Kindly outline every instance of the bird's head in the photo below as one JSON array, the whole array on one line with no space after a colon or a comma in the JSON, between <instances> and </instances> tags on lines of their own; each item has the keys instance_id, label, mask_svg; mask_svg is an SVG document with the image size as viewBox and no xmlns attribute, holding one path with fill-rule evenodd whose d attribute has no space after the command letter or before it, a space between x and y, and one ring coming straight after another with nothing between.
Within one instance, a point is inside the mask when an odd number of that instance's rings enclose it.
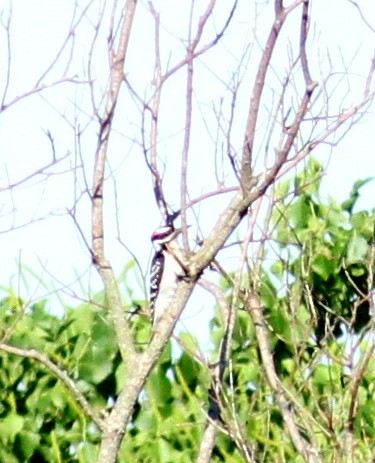
<instances>
[{"instance_id":1,"label":"bird's head","mask_svg":"<svg viewBox=\"0 0 375 463\"><path fill-rule=\"evenodd\" d=\"M159 246L160 246L169 242L173 240L181 233L182 229L180 228L175 229L173 226L161 226L154 231L151 237L151 240L154 245Z\"/></svg>"}]
</instances>

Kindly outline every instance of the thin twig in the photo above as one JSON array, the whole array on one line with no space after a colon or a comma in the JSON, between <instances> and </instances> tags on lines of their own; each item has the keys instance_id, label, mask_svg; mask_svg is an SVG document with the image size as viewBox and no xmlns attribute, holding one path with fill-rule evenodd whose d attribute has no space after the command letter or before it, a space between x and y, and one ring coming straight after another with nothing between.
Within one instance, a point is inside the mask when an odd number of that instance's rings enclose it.
<instances>
[{"instance_id":1,"label":"thin twig","mask_svg":"<svg viewBox=\"0 0 375 463\"><path fill-rule=\"evenodd\" d=\"M0 113L8 109L12 106L24 99L30 96L44 91L45 90L64 83L85 84L89 83L89 81L76 80L75 78L69 77L64 77L49 84L42 84L18 96L17 96L7 103L4 102L0 108Z\"/></svg>"},{"instance_id":2,"label":"thin twig","mask_svg":"<svg viewBox=\"0 0 375 463\"><path fill-rule=\"evenodd\" d=\"M25 177L18 181L13 183L9 183L7 186L3 187L0 188L0 193L7 190L11 190L18 187L24 183L25 183L35 177L41 175L48 175L45 171L64 160L65 159L69 156L71 156L69 152L62 157L58 159L56 159L53 155L53 160L49 163L42 167L34 171Z\"/></svg>"},{"instance_id":3,"label":"thin twig","mask_svg":"<svg viewBox=\"0 0 375 463\"><path fill-rule=\"evenodd\" d=\"M152 103L151 107L147 106L151 113L150 144L150 162L148 162L146 152L145 155L146 162L151 172L155 198L162 217L165 223L169 223L169 213L162 186L162 178L159 171L158 164L158 148L158 125L162 87L160 47L160 17L154 7L152 2L149 2L149 8L154 17L155 27L155 68L153 81L155 85L155 92L152 99Z\"/></svg>"}]
</instances>

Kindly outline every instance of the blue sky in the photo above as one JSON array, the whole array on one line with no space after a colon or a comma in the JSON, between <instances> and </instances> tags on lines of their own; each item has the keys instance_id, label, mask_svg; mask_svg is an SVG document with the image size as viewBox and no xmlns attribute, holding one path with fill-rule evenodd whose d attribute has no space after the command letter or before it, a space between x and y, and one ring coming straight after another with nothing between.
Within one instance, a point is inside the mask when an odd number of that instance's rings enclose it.
<instances>
[{"instance_id":1,"label":"blue sky","mask_svg":"<svg viewBox=\"0 0 375 463\"><path fill-rule=\"evenodd\" d=\"M80 194L90 182L97 128L93 120L88 80L93 77L95 98L98 103L107 77L107 28L100 29L94 49L92 75L87 74L87 57L94 35L101 2L94 0L55 64L49 67L69 32L74 5L62 1L34 0L13 2L10 30L11 70L6 103L32 89L40 78L43 84L67 80L39 94L25 98L1 114L0 128L1 152L1 189L22 179L51 162L53 153L47 130L53 139L57 158L65 159L14 189L2 191L0 227L1 253L0 283L3 288L20 288L23 297L32 301L57 289L62 298L95 292L100 286L80 233L66 210L77 204L75 212L84 236L89 239L90 208L87 196ZM224 42L196 63L196 71L193 130L189 171L190 191L193 198L216 188L216 180L212 167L213 160L221 158L215 142L220 100L226 110L230 101L225 83L229 82L237 69L243 80L239 95L244 103L238 103L238 117L234 136L236 148L240 149L251 84L273 10L268 1L252 3L240 2L234 28L230 28ZM151 248L149 237L161 220L152 196L152 189L140 146L141 120L140 104L125 90L122 94L110 147L110 169L106 207L108 255L119 275L130 256L123 243L137 256L146 277ZM374 32L365 25L352 2L340 0L317 0L313 2L313 19L310 31L310 64L313 76L322 89L324 74L332 74L326 85L329 96L329 111L344 111L359 99L374 51ZM374 150L374 114L371 106L369 111L338 145L320 145L315 154L327 167L323 185L324 193L341 201L347 196L355 180L375 175ZM179 208L179 169L184 123L185 74L181 73L170 79L166 85L162 102L158 144L161 162L165 164L165 189L172 206ZM154 21L146 2L139 3L126 69L129 80L140 97L146 99L152 94ZM161 0L153 4L160 13L162 61L164 67L170 67L184 56L187 17L190 13L190 3ZM292 41L290 50L281 49L269 74L264 108L272 107L280 75L288 67L287 54L297 53ZM226 198L209 202L198 209L204 232L208 231ZM218 7L203 43L222 26L228 12L227 3ZM374 207L375 183L364 186L360 206L367 209ZM372 2L358 1L367 20L375 27L375 6ZM284 45L294 38L298 23L296 15L286 27ZM199 299L185 321L195 323L205 304ZM219 175L230 186L231 179L225 161ZM103 23L108 25L111 9L103 13ZM202 12L196 3L193 19L197 19ZM260 127L267 125L267 113L265 109ZM0 88L4 90L6 83L4 75L0 79ZM76 136L74 124L82 131L81 137ZM3 19L9 12L9 3L3 10ZM6 36L3 28L0 41L5 44ZM259 148L258 161L260 165L264 162ZM78 1L81 8L90 3ZM82 10L78 7L76 19Z\"/></svg>"}]
</instances>

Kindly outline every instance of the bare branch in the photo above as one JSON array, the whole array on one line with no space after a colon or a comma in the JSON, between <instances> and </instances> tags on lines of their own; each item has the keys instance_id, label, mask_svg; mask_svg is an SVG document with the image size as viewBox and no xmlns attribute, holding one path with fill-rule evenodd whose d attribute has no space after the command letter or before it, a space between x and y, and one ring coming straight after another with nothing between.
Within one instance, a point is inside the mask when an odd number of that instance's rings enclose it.
<instances>
[{"instance_id":1,"label":"bare branch","mask_svg":"<svg viewBox=\"0 0 375 463\"><path fill-rule=\"evenodd\" d=\"M192 279L191 281L182 281L177 290L175 297L168 310L158 324L152 338L147 350L133 359L134 363L125 387L120 393L114 407L106 420L106 428L101 447L101 451L98 462L102 463L114 462L116 459L116 453L123 437L124 427L130 420L135 402L143 387L153 367L160 356L167 342L171 336L175 325L193 289L195 283Z\"/></svg>"},{"instance_id":2,"label":"bare branch","mask_svg":"<svg viewBox=\"0 0 375 463\"><path fill-rule=\"evenodd\" d=\"M205 45L200 49L194 53L190 59L194 59L202 55L218 43L223 36L229 25L232 19L238 3L238 0L235 0L233 4L232 8L222 29L216 36L213 40ZM190 61L186 58L181 61L174 66L163 75L162 79L163 83L170 77Z\"/></svg>"},{"instance_id":3,"label":"bare branch","mask_svg":"<svg viewBox=\"0 0 375 463\"><path fill-rule=\"evenodd\" d=\"M267 379L276 396L279 403L280 411L283 417L284 423L287 430L297 451L302 455L306 462L313 463L321 462L318 450L312 442L307 442L303 437L298 429L296 417L291 405L284 394L281 382L276 372L270 346L267 329L259 296L255 290L251 291L248 296L246 308L253 321L258 342L263 365Z\"/></svg>"},{"instance_id":4,"label":"bare branch","mask_svg":"<svg viewBox=\"0 0 375 463\"><path fill-rule=\"evenodd\" d=\"M145 154L145 158L151 172L155 198L160 211L165 223L169 223L169 213L162 186L162 179L158 167L157 147L158 141L158 124L162 86L160 48L160 17L151 2L149 2L149 7L154 17L155 27L155 73L154 77L155 91L152 102L152 107L150 108L151 116L150 145L150 162L148 162L146 152Z\"/></svg>"},{"instance_id":5,"label":"bare branch","mask_svg":"<svg viewBox=\"0 0 375 463\"><path fill-rule=\"evenodd\" d=\"M318 83L313 82L310 75L306 50L306 45L308 30L308 23L309 17L308 13L309 5L309 0L305 0L303 4L302 16L301 20L300 43L300 56L302 68L307 89L312 91L317 84Z\"/></svg>"},{"instance_id":6,"label":"bare branch","mask_svg":"<svg viewBox=\"0 0 375 463\"><path fill-rule=\"evenodd\" d=\"M186 58L173 67L162 76L159 44L159 36L160 18L151 1L149 4L149 8L155 19L155 54L156 58L154 83L156 87L152 108L149 108L152 116L151 127L151 160L149 164L146 160L152 174L155 196L159 208L166 223L170 223L182 213L182 228L187 231L186 215L185 211L187 206L186 203L187 185L186 181L187 167L187 159L189 148L191 118L192 104L192 86L193 64L194 59L203 54L211 48L215 46L224 34L232 19L235 10L237 6L238 0L234 1L232 8L222 29L212 41L205 45L198 52L196 49L203 33L204 27L214 8L216 0L211 0L204 14L199 21L197 32L193 40L191 40L187 51ZM186 120L184 144L181 171L181 209L176 213L170 214L167 209L167 203L163 195L161 176L157 164L157 128L161 94L162 87L165 81L185 65L188 65L187 80L187 91ZM187 235L184 233L184 248L188 250L188 244Z\"/></svg>"},{"instance_id":7,"label":"bare branch","mask_svg":"<svg viewBox=\"0 0 375 463\"><path fill-rule=\"evenodd\" d=\"M45 366L49 371L61 381L70 392L72 397L77 403L85 414L93 420L100 430L103 430L104 426L104 422L99 416L78 388L76 384L65 371L53 362L44 354L33 349L23 349L12 346L1 341L0 345L0 349L10 354L34 360Z\"/></svg>"},{"instance_id":8,"label":"bare branch","mask_svg":"<svg viewBox=\"0 0 375 463\"><path fill-rule=\"evenodd\" d=\"M10 30L12 14L12 6L9 2L9 11L8 16L5 22L3 22L3 18L1 16L0 23L5 28L7 46L6 49L7 54L6 77L3 93L1 101L1 108L5 107L4 106L10 82L11 72L11 51Z\"/></svg>"},{"instance_id":9,"label":"bare branch","mask_svg":"<svg viewBox=\"0 0 375 463\"><path fill-rule=\"evenodd\" d=\"M13 183L9 183L7 186L3 187L0 188L0 193L4 191L11 190L36 177L42 175L49 175L45 171L49 169L53 166L59 163L64 160L69 156L71 156L69 152L62 157L58 159L57 160L54 156L52 161L44 166L34 171L25 177L18 181Z\"/></svg>"},{"instance_id":10,"label":"bare branch","mask_svg":"<svg viewBox=\"0 0 375 463\"><path fill-rule=\"evenodd\" d=\"M78 3L75 3L75 6L68 32L60 48L56 53L54 58L41 75L35 85L37 88L42 86L41 82L55 66L58 61L71 40L74 43L75 28L81 23L82 19L86 14L88 10L91 6L95 0L90 0L81 11L77 19L76 18L76 13L78 10ZM64 73L66 73L70 63L71 55L67 62L66 69ZM71 48L73 50L73 44Z\"/></svg>"},{"instance_id":11,"label":"bare branch","mask_svg":"<svg viewBox=\"0 0 375 463\"><path fill-rule=\"evenodd\" d=\"M6 344L19 319L5 330L0 349L35 360L44 365L64 383L87 416L94 421L101 431L100 463L115 463L121 443L132 422L134 407L154 366L170 338L178 339L173 330L197 283L214 295L225 330L212 365L208 363L199 349L195 352L181 343L181 348L207 368L209 376L207 421L196 458L198 463L207 463L212 458L217 432L224 432L235 443L244 461L255 462L263 444L252 444L251 421L261 405L269 412L277 409L281 414L285 430L296 450L308 463L321 463L315 429L339 442L334 429L334 412L317 403L311 407L285 386L275 367L268 328L258 292L257 280L267 265L264 260L270 246L281 260L284 253L270 242L275 212L285 221L291 217L286 213L275 211L278 179L298 167L321 142L335 146L363 115L374 98L375 57L359 89L363 93L348 107L351 79L350 67L342 57L341 72L328 60L328 76L322 74L320 88L311 76L315 58L310 51L310 0L255 2L254 8L262 7L271 13L271 21L251 83L249 96L244 98L244 76L249 76L254 68L250 58L253 40L247 37L242 50L233 45L232 24L238 0L220 6L216 0L206 0L201 18L196 15L197 2L191 1L189 32L185 34L162 22L155 2L149 1L146 21L154 20L154 69L148 72L147 63L139 59L126 76L127 54L133 23L141 34L144 23L134 21L137 1L99 2L94 22L88 9L96 0L89 0L83 10L75 3L73 18L53 61L43 68L35 88L9 100L12 73L10 55L10 19L3 24L8 40L8 68L3 80L3 99L0 111L4 111L30 95L38 95L55 109L75 132L75 164L70 170L74 179L73 206L63 209L71 217L101 279L105 294L103 305L114 328L115 349L118 344L125 374L123 385L105 419L93 410L66 373L41 353L15 348ZM141 244L120 239L124 215L130 226L147 227L149 198L129 217L122 214L123 183L134 180L133 164L124 165L125 157L109 151L119 136L127 142L143 151L147 170L136 173L136 182L144 173L151 178L156 203L163 221L168 224L181 217L186 261L185 274L177 280L163 317L151 332L151 341L136 345L135 338L149 333L148 328L134 319L130 323L121 295L122 284L117 279L105 245L117 230L117 239L137 263L140 273L145 281L147 256L141 246L140 256L130 250ZM55 129L46 128L52 161L17 181L7 179L0 192L9 190L6 211L16 230L16 188L32 179L49 178L51 168L69 155L60 159ZM362 350L361 338L351 354L364 353L351 378L346 430L353 435L357 414L360 386L374 349ZM193 153L192 148L203 132L202 145L207 141L216 147L206 150L217 163L199 185L190 185L189 170L200 153ZM87 84L76 88L78 95L72 124L70 109L45 99L45 89L69 82ZM295 349L293 361L299 375L298 388L311 387L307 392L314 402L314 363L301 359L307 344L291 343ZM83 68L89 80L79 82L70 70L78 55L75 51L80 39L76 33L77 19L91 28L91 43L87 45ZM302 301L311 311L321 309L334 317L334 309L314 300L312 287L306 280L296 289L301 291L285 310L292 324L298 302ZM161 120L165 95L175 97L174 84L180 85L185 74L185 89L176 107L183 121L177 129ZM165 167L160 151L161 142L180 155L179 185L168 199L164 172L170 175L168 152ZM262 373L250 369L242 374L238 353L231 345L236 339L235 319L239 322L238 338L251 355L260 347ZM197 72L203 66L209 83L219 83L220 88L212 87L215 101L204 101L195 109L195 95L201 98ZM87 242L79 217L85 213L84 202L89 197L91 204L91 243ZM217 270L231 290L229 294L201 276L207 268ZM54 292L82 300L82 296L60 278L54 277ZM242 339L243 317L237 311L244 306L253 320L249 339ZM85 160L84 131L89 144L98 136L94 159ZM373 299L348 273L349 281L363 300L372 304ZM233 71L214 56L213 49L222 39L220 54L235 63ZM49 84L42 83L58 66L63 65L65 77ZM297 34L288 36L286 20L299 20ZM191 216L196 220L196 240L188 236L188 222ZM42 273L36 278L41 287L45 276L53 276L41 258ZM141 290L145 300L138 304L147 310L147 292L144 282L134 290ZM107 51L109 76L103 75L103 45ZM114 230L106 230L105 218L108 211L113 212L109 224L115 224ZM204 123L195 131L194 119L200 110ZM252 277L251 292L244 291L246 273ZM264 420L261 429L266 431L280 424ZM253 28L241 18L235 18L237 27ZM201 196L190 199L192 188L201 188ZM275 55L280 48L287 53L282 63ZM222 193L230 193L227 206L221 206ZM338 83L345 88L343 94L329 88ZM142 187L134 193L135 204L145 191ZM107 208L107 187L115 203ZM124 285L130 295L133 282L129 278ZM93 163L93 178L91 188L87 179ZM217 119L212 132L210 110ZM330 347L319 350L319 355L330 354ZM261 16L256 9L254 30ZM360 303L354 302L353 321ZM296 193L290 190L282 195L289 198ZM265 391L272 401L272 407L264 398ZM168 53L171 64L161 62ZM287 276L287 293L293 289ZM316 50L316 41L311 41L311 50ZM240 383L248 374L249 384ZM137 135L127 134L135 126ZM146 83L137 80L139 71ZM82 274L70 281L77 284ZM292 230L293 226L285 225L285 232ZM19 278L18 292L24 290ZM139 295L134 291L134 307ZM316 420L311 410L319 410ZM81 116L86 120L81 131ZM347 319L337 316L338 323ZM244 99L246 115L242 113ZM215 203L206 200L216 197ZM25 314L22 306L19 317Z\"/></svg>"},{"instance_id":12,"label":"bare branch","mask_svg":"<svg viewBox=\"0 0 375 463\"><path fill-rule=\"evenodd\" d=\"M185 127L181 166L181 180L180 187L181 209L181 223L183 231L183 243L185 251L189 251L189 243L187 234L188 226L187 228L186 208L188 193L187 177L188 161L191 131L192 116L193 104L192 100L193 92L193 73L194 71L193 62L195 50L200 40L207 21L211 15L216 2L216 0L211 0L209 3L205 12L200 18L196 35L192 42L189 36L190 43L187 50L187 55L186 59L187 63L186 99L185 118ZM190 20L190 29L191 27L191 18Z\"/></svg>"},{"instance_id":13,"label":"bare branch","mask_svg":"<svg viewBox=\"0 0 375 463\"><path fill-rule=\"evenodd\" d=\"M347 0L353 5L354 5L358 12L362 20L370 30L374 33L375 33L375 29L368 21L366 17L363 13L358 3L353 0Z\"/></svg>"},{"instance_id":14,"label":"bare branch","mask_svg":"<svg viewBox=\"0 0 375 463\"><path fill-rule=\"evenodd\" d=\"M212 453L215 443L217 432L217 425L209 420L208 421L202 437L198 455L196 459L196 463L209 463L212 458Z\"/></svg>"},{"instance_id":15,"label":"bare branch","mask_svg":"<svg viewBox=\"0 0 375 463\"><path fill-rule=\"evenodd\" d=\"M0 113L8 109L12 106L24 99L32 95L40 93L45 90L64 83L85 84L89 83L88 81L84 81L78 80L72 77L64 77L60 79L49 84L42 84L16 97L8 103L3 102L2 106L0 108Z\"/></svg>"},{"instance_id":16,"label":"bare branch","mask_svg":"<svg viewBox=\"0 0 375 463\"><path fill-rule=\"evenodd\" d=\"M255 131L258 119L258 114L266 76L274 49L280 32L287 16L287 12L283 9L281 1L275 1L275 8L276 16L268 37L258 68L252 93L244 140L241 168L241 185L245 192L249 191L251 187L253 147L254 145ZM302 3L297 1L297 4Z\"/></svg>"},{"instance_id":17,"label":"bare branch","mask_svg":"<svg viewBox=\"0 0 375 463\"><path fill-rule=\"evenodd\" d=\"M124 74L123 70L131 29L136 7L136 0L127 0L124 9L124 17L117 50L114 59L107 96L105 112L101 120L100 131L95 162L92 195L92 243L93 261L103 281L107 295L114 322L120 349L124 361L127 365L135 354L134 346L129 327L122 308L121 299L112 267L105 257L104 244L103 201L105 164L113 117Z\"/></svg>"}]
</instances>

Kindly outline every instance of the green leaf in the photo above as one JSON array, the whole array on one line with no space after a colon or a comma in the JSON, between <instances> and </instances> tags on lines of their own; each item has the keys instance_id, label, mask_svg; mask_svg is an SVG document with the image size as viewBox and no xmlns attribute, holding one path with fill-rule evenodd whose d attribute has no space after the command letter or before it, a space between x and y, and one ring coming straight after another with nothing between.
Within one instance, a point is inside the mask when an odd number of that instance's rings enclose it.
<instances>
[{"instance_id":1,"label":"green leaf","mask_svg":"<svg viewBox=\"0 0 375 463\"><path fill-rule=\"evenodd\" d=\"M352 237L349 242L347 252L347 260L346 258L347 265L351 265L351 264L363 262L367 255L368 249L368 244L366 239L362 235L358 235L354 230Z\"/></svg>"},{"instance_id":2,"label":"green leaf","mask_svg":"<svg viewBox=\"0 0 375 463\"><path fill-rule=\"evenodd\" d=\"M347 211L351 213L359 197L359 190L366 184L374 179L374 177L370 177L365 179L356 181L354 184L351 192L349 198L342 203L342 209Z\"/></svg>"},{"instance_id":3,"label":"green leaf","mask_svg":"<svg viewBox=\"0 0 375 463\"><path fill-rule=\"evenodd\" d=\"M188 333L180 333L179 337L180 337L182 344L187 351L189 351L196 352L198 348L199 350L199 345L198 341L195 337Z\"/></svg>"},{"instance_id":4,"label":"green leaf","mask_svg":"<svg viewBox=\"0 0 375 463\"><path fill-rule=\"evenodd\" d=\"M78 454L79 458L79 463L91 463L97 460L98 449L97 446L92 444L88 442L86 442L79 446Z\"/></svg>"},{"instance_id":5,"label":"green leaf","mask_svg":"<svg viewBox=\"0 0 375 463\"><path fill-rule=\"evenodd\" d=\"M303 324L305 324L309 322L311 318L311 314L310 313L307 309L305 305L301 304L300 304L297 309L296 318Z\"/></svg>"},{"instance_id":6,"label":"green leaf","mask_svg":"<svg viewBox=\"0 0 375 463\"><path fill-rule=\"evenodd\" d=\"M136 426L138 430L144 433L150 433L150 431L156 432L157 426L157 419L156 414L148 401L147 406L143 405L136 419ZM140 435L138 440L148 440Z\"/></svg>"},{"instance_id":7,"label":"green leaf","mask_svg":"<svg viewBox=\"0 0 375 463\"><path fill-rule=\"evenodd\" d=\"M375 222L375 215L373 214L370 215L367 211L361 211L351 216L350 221L353 227L357 232L359 234L363 236L369 241L374 238Z\"/></svg>"},{"instance_id":8,"label":"green leaf","mask_svg":"<svg viewBox=\"0 0 375 463\"><path fill-rule=\"evenodd\" d=\"M127 376L126 369L126 368L123 362L121 362L118 366L115 373L116 383L116 393L119 394L122 390L126 383Z\"/></svg>"},{"instance_id":9,"label":"green leaf","mask_svg":"<svg viewBox=\"0 0 375 463\"><path fill-rule=\"evenodd\" d=\"M176 367L178 367L182 376L183 376L184 380L188 386L195 387L197 382L198 377L200 368L196 361L188 354L184 352L177 363Z\"/></svg>"},{"instance_id":10,"label":"green leaf","mask_svg":"<svg viewBox=\"0 0 375 463\"><path fill-rule=\"evenodd\" d=\"M301 194L301 192L316 195L318 192L320 187L322 174L323 170L322 165L316 160L312 157L310 157L307 164L306 169L295 177L295 187L298 194Z\"/></svg>"},{"instance_id":11,"label":"green leaf","mask_svg":"<svg viewBox=\"0 0 375 463\"><path fill-rule=\"evenodd\" d=\"M80 377L86 381L91 382L95 384L99 384L111 373L113 366L112 362L108 358L105 354L105 352L98 352L95 356L90 354L86 356L86 360L82 361L79 365L79 369Z\"/></svg>"},{"instance_id":12,"label":"green leaf","mask_svg":"<svg viewBox=\"0 0 375 463\"><path fill-rule=\"evenodd\" d=\"M240 382L245 385L249 383L257 384L259 380L259 365L248 361L247 363L238 367L239 375Z\"/></svg>"},{"instance_id":13,"label":"green leaf","mask_svg":"<svg viewBox=\"0 0 375 463\"><path fill-rule=\"evenodd\" d=\"M285 268L285 264L282 260L278 260L271 266L270 270L272 273L274 275L281 280L282 280L284 273Z\"/></svg>"},{"instance_id":14,"label":"green leaf","mask_svg":"<svg viewBox=\"0 0 375 463\"><path fill-rule=\"evenodd\" d=\"M323 387L328 385L333 387L340 385L340 380L341 376L339 368L337 365L318 365L315 370L313 374L313 379L315 384L323 386Z\"/></svg>"},{"instance_id":15,"label":"green leaf","mask_svg":"<svg viewBox=\"0 0 375 463\"><path fill-rule=\"evenodd\" d=\"M147 390L151 399L157 404L163 404L168 401L171 395L172 388L171 383L168 377L163 372L159 370L155 370L149 379L148 383Z\"/></svg>"},{"instance_id":16,"label":"green leaf","mask_svg":"<svg viewBox=\"0 0 375 463\"><path fill-rule=\"evenodd\" d=\"M33 432L28 431L24 431L19 434L16 442L17 448L19 452L22 456L24 461L25 461L32 456L34 452L38 447L40 443L41 436Z\"/></svg>"},{"instance_id":17,"label":"green leaf","mask_svg":"<svg viewBox=\"0 0 375 463\"><path fill-rule=\"evenodd\" d=\"M364 403L359 406L357 411L358 415L358 416L357 420L360 416L365 422L366 433L370 434L373 438L375 435L375 404L374 400L370 399Z\"/></svg>"},{"instance_id":18,"label":"green leaf","mask_svg":"<svg viewBox=\"0 0 375 463\"><path fill-rule=\"evenodd\" d=\"M288 194L290 187L291 182L290 179L288 179L286 180L281 182L277 185L276 190L276 196L275 194L276 199L282 199Z\"/></svg>"},{"instance_id":19,"label":"green leaf","mask_svg":"<svg viewBox=\"0 0 375 463\"><path fill-rule=\"evenodd\" d=\"M171 342L168 342L161 355L159 361L159 365L163 367L163 369L167 369L171 366L172 362L172 346Z\"/></svg>"},{"instance_id":20,"label":"green leaf","mask_svg":"<svg viewBox=\"0 0 375 463\"><path fill-rule=\"evenodd\" d=\"M328 279L334 272L335 265L334 262L323 255L319 255L315 256L312 263L312 270L320 276L323 280L327 281Z\"/></svg>"},{"instance_id":21,"label":"green leaf","mask_svg":"<svg viewBox=\"0 0 375 463\"><path fill-rule=\"evenodd\" d=\"M0 440L8 440L14 441L16 434L22 430L24 423L24 419L16 413L10 412L4 419L0 421Z\"/></svg>"},{"instance_id":22,"label":"green leaf","mask_svg":"<svg viewBox=\"0 0 375 463\"><path fill-rule=\"evenodd\" d=\"M15 456L13 451L9 452L4 448L0 448L0 460L1 462L12 463L20 463L18 458Z\"/></svg>"},{"instance_id":23,"label":"green leaf","mask_svg":"<svg viewBox=\"0 0 375 463\"><path fill-rule=\"evenodd\" d=\"M300 197L293 203L290 209L290 220L297 230L303 229L307 227L311 211L310 207L306 200L306 197Z\"/></svg>"}]
</instances>

